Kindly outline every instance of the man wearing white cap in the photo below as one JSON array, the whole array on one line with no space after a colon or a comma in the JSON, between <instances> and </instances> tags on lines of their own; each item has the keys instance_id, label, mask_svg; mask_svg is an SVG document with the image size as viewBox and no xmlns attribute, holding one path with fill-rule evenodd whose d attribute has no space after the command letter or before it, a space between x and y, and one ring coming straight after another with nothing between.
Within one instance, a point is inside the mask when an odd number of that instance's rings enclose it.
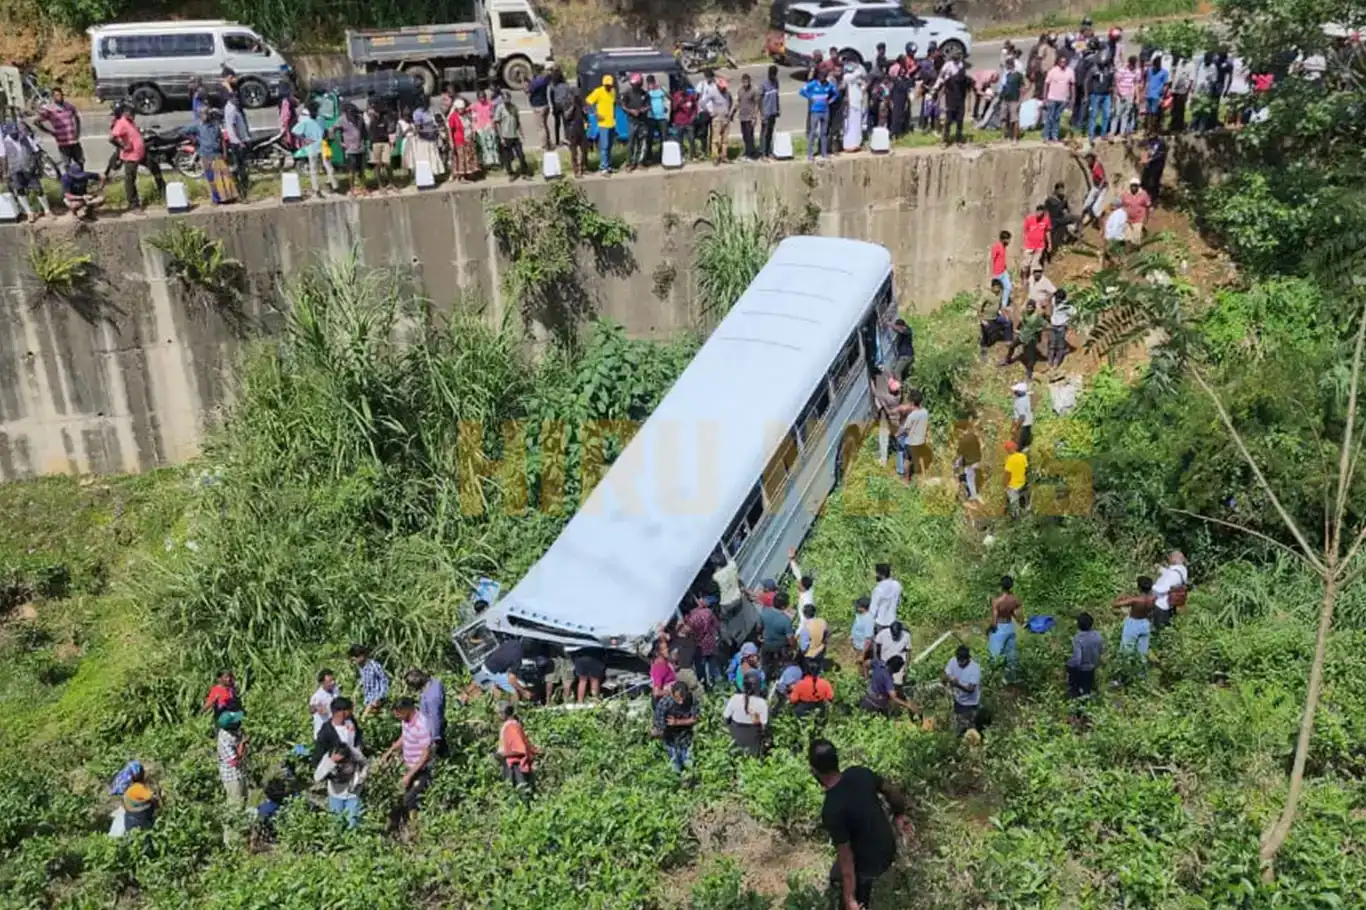
<instances>
[{"instance_id":1,"label":"man wearing white cap","mask_svg":"<svg viewBox=\"0 0 1366 910\"><path fill-rule=\"evenodd\" d=\"M1139 247L1143 240L1146 224L1153 205L1152 200L1146 190L1142 189L1140 177L1136 175L1130 178L1128 189L1121 197L1120 202L1126 213L1127 223L1125 231L1127 243L1132 247Z\"/></svg>"},{"instance_id":2,"label":"man wearing white cap","mask_svg":"<svg viewBox=\"0 0 1366 910\"><path fill-rule=\"evenodd\" d=\"M1029 393L1029 388L1027 382L1019 382L1012 386L1012 391L1014 395L1013 416L1013 433L1020 450L1027 451L1032 441L1032 426L1034 421Z\"/></svg>"}]
</instances>

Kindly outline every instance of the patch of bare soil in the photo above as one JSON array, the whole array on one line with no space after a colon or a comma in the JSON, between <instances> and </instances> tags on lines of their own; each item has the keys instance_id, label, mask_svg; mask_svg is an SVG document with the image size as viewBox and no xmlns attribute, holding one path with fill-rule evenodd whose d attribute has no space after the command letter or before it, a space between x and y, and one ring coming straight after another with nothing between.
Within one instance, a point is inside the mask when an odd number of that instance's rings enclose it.
<instances>
[{"instance_id":1,"label":"patch of bare soil","mask_svg":"<svg viewBox=\"0 0 1366 910\"><path fill-rule=\"evenodd\" d=\"M761 893L781 899L786 897L788 876L792 874L808 877L825 874L831 861L830 853L814 841L793 841L782 834L757 822L741 807L732 803L699 806L691 820L691 830L699 845L698 855L694 863L670 875L666 906L686 907L693 886L717 858L730 857L744 870L746 885Z\"/></svg>"}]
</instances>

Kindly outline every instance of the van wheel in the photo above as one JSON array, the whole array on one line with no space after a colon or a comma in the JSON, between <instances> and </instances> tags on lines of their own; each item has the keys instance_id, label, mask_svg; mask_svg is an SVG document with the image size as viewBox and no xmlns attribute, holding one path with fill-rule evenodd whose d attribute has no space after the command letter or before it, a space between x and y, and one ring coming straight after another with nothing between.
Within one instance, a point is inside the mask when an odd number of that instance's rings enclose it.
<instances>
[{"instance_id":1,"label":"van wheel","mask_svg":"<svg viewBox=\"0 0 1366 910\"><path fill-rule=\"evenodd\" d=\"M258 109L264 107L270 99L270 93L267 87L260 81L253 79L240 81L238 88L238 92L244 106L249 109Z\"/></svg>"},{"instance_id":2,"label":"van wheel","mask_svg":"<svg viewBox=\"0 0 1366 910\"><path fill-rule=\"evenodd\" d=\"M517 91L525 91L528 87L533 75L531 62L522 56L507 60L503 65L501 73L503 83L510 89Z\"/></svg>"},{"instance_id":3,"label":"van wheel","mask_svg":"<svg viewBox=\"0 0 1366 910\"><path fill-rule=\"evenodd\" d=\"M420 64L410 64L402 69L403 74L413 78L419 82L425 95L429 97L434 94L436 87L436 78L430 67Z\"/></svg>"},{"instance_id":4,"label":"van wheel","mask_svg":"<svg viewBox=\"0 0 1366 910\"><path fill-rule=\"evenodd\" d=\"M840 52L840 58L843 63L852 63L863 66L863 59L859 52L851 48L846 48Z\"/></svg>"},{"instance_id":5,"label":"van wheel","mask_svg":"<svg viewBox=\"0 0 1366 910\"><path fill-rule=\"evenodd\" d=\"M164 103L163 97L157 89L151 86L143 85L133 90L128 99L136 114L144 116L153 116L162 110Z\"/></svg>"}]
</instances>

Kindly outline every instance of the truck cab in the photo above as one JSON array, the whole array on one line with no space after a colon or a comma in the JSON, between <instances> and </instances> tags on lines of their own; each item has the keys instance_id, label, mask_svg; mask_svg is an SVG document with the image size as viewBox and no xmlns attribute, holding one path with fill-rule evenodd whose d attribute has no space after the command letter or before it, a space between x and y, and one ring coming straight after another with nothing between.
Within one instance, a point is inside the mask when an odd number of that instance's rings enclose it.
<instances>
[{"instance_id":1,"label":"truck cab","mask_svg":"<svg viewBox=\"0 0 1366 910\"><path fill-rule=\"evenodd\" d=\"M497 71L505 85L516 90L525 90L532 78L534 66L544 67L553 60L549 31L528 0L485 0L497 65Z\"/></svg>"}]
</instances>

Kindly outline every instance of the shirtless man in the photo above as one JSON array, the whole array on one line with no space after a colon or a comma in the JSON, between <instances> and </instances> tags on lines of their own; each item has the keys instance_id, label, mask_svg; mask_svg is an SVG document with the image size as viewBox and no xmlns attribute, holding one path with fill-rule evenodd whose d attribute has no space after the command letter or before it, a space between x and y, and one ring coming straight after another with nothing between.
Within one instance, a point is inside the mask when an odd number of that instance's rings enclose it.
<instances>
[{"instance_id":1,"label":"shirtless man","mask_svg":"<svg viewBox=\"0 0 1366 910\"><path fill-rule=\"evenodd\" d=\"M1121 652L1134 651L1146 662L1150 642L1151 628L1150 618L1156 602L1156 597L1153 593L1153 580L1145 575L1137 578L1138 594L1122 596L1114 600L1112 606L1117 609L1128 608L1128 615L1124 621L1120 648Z\"/></svg>"},{"instance_id":2,"label":"shirtless man","mask_svg":"<svg viewBox=\"0 0 1366 910\"><path fill-rule=\"evenodd\" d=\"M1001 578L1001 593L991 601L991 624L988 637L989 653L993 659L1005 658L1007 669L1006 674L1009 681L1013 682L1018 664L1018 652L1015 622L1016 612L1021 610L1021 601L1013 592L1013 578L1007 575Z\"/></svg>"}]
</instances>

